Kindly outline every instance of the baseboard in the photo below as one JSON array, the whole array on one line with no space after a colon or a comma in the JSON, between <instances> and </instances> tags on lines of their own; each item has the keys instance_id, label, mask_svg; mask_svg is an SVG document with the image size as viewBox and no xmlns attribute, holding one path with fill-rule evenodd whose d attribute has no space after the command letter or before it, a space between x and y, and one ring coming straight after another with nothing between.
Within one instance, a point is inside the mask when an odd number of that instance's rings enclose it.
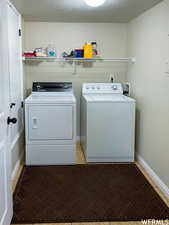
<instances>
[{"instance_id":1,"label":"baseboard","mask_svg":"<svg viewBox=\"0 0 169 225\"><path fill-rule=\"evenodd\" d=\"M20 167L22 161L24 156L24 152L23 151L15 165L15 167L12 172L11 179L14 180Z\"/></svg>"},{"instance_id":2,"label":"baseboard","mask_svg":"<svg viewBox=\"0 0 169 225\"><path fill-rule=\"evenodd\" d=\"M147 173L152 179L153 181L163 193L168 199L169 197L169 188L167 186L159 177L147 163L140 155L137 155L137 162L144 168Z\"/></svg>"}]
</instances>

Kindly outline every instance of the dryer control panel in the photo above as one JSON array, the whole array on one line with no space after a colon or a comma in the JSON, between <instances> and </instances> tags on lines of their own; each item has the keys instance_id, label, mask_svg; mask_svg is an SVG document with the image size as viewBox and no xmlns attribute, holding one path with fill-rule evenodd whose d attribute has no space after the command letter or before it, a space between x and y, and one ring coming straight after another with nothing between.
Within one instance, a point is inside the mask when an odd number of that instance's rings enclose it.
<instances>
[{"instance_id":1,"label":"dryer control panel","mask_svg":"<svg viewBox=\"0 0 169 225\"><path fill-rule=\"evenodd\" d=\"M83 86L82 93L85 94L123 94L123 90L122 85L121 83L84 83Z\"/></svg>"}]
</instances>

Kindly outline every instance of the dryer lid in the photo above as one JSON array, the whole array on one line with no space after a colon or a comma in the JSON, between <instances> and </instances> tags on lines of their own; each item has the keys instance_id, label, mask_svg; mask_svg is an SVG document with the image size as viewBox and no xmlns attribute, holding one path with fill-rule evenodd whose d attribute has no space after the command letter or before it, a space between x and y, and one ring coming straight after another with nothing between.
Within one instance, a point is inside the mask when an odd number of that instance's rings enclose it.
<instances>
[{"instance_id":1,"label":"dryer lid","mask_svg":"<svg viewBox=\"0 0 169 225\"><path fill-rule=\"evenodd\" d=\"M60 95L48 96L39 96L33 95L31 94L30 96L25 99L25 104L76 104L76 99L74 95L73 94L71 95L62 95L58 96Z\"/></svg>"}]
</instances>

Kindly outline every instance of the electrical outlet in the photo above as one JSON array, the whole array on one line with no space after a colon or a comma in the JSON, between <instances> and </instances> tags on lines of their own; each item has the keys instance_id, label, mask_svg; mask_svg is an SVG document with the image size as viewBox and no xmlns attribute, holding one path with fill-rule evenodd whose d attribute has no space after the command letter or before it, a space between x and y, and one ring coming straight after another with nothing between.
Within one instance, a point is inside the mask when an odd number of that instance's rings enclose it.
<instances>
[{"instance_id":1,"label":"electrical outlet","mask_svg":"<svg viewBox=\"0 0 169 225\"><path fill-rule=\"evenodd\" d=\"M130 96L131 92L131 84L129 82L125 82L123 85L123 91L124 95Z\"/></svg>"}]
</instances>

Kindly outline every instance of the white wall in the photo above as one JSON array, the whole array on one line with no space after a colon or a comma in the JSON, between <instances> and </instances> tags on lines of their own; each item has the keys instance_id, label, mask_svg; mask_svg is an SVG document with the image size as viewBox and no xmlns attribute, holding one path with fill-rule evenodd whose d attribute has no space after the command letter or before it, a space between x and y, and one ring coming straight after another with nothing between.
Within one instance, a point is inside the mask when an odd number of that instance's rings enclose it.
<instances>
[{"instance_id":1,"label":"white wall","mask_svg":"<svg viewBox=\"0 0 169 225\"><path fill-rule=\"evenodd\" d=\"M102 57L111 58L126 57L126 52L127 24L108 24L80 23L49 23L25 22L25 50L31 50L37 47L46 47L50 44L55 44L59 57L63 51L71 52L69 51L76 48L81 48L86 41L97 41L100 54ZM77 126L77 134L80 135L79 123L80 117L79 113L80 111L80 103L81 87L82 83L87 82L108 82L109 80L110 74L116 75L116 81L126 81L126 68L127 68L125 63L101 63L97 62L92 65L90 64L81 65L77 66L77 75L72 75L73 70L73 66L68 64L65 65L57 63L42 63L38 64L34 63L26 65L26 87L29 94L33 81L72 81L74 86L75 92L78 102L78 111L77 115L78 119Z\"/></svg>"},{"instance_id":2,"label":"white wall","mask_svg":"<svg viewBox=\"0 0 169 225\"><path fill-rule=\"evenodd\" d=\"M128 78L132 85L132 96L136 98L137 102L137 123L136 146L137 151L168 187L169 187L169 116L169 76L165 73L166 69L165 63L169 58L169 7L164 1L132 21L128 26L128 54L136 57L137 62L133 67L129 67Z\"/></svg>"}]
</instances>

